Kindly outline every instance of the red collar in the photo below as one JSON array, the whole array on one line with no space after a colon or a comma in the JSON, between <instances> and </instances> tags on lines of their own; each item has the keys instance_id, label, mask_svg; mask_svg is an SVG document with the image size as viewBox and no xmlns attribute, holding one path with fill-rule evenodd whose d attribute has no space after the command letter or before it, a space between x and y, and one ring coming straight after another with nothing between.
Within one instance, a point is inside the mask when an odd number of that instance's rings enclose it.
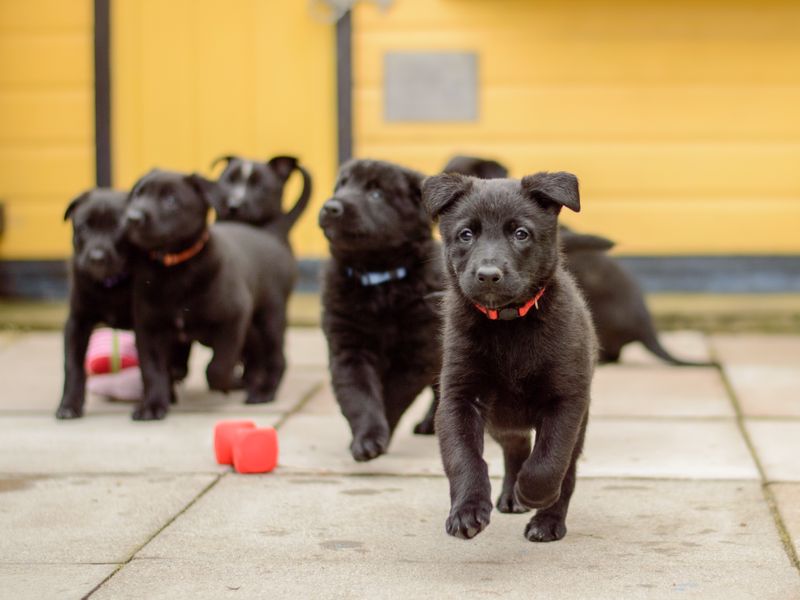
<instances>
[{"instance_id":1,"label":"red collar","mask_svg":"<svg viewBox=\"0 0 800 600\"><path fill-rule=\"evenodd\" d=\"M208 241L210 236L208 229L206 228L198 241L188 248L178 253L163 253L155 251L150 251L150 258L162 263L164 266L169 267L182 263L196 256L204 247Z\"/></svg>"},{"instance_id":2,"label":"red collar","mask_svg":"<svg viewBox=\"0 0 800 600\"><path fill-rule=\"evenodd\" d=\"M475 303L474 306L491 320L511 320L525 316L534 305L538 311L538 301L544 294L546 287L542 287L537 294L523 305L517 308L508 307L500 309L492 309Z\"/></svg>"}]
</instances>

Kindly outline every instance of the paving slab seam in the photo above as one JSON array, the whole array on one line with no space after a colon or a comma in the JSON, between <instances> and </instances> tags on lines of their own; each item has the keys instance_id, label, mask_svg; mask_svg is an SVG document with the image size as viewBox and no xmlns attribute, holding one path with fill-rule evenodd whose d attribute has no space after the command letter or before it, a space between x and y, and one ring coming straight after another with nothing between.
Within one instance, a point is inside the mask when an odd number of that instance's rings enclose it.
<instances>
[{"instance_id":1,"label":"paving slab seam","mask_svg":"<svg viewBox=\"0 0 800 600\"><path fill-rule=\"evenodd\" d=\"M300 412L306 405L325 385L325 381L318 381L307 390L293 408L285 412L274 425L274 429L278 430L294 415Z\"/></svg>"},{"instance_id":2,"label":"paving slab seam","mask_svg":"<svg viewBox=\"0 0 800 600\"><path fill-rule=\"evenodd\" d=\"M767 479L765 470L746 428L742 408L733 386L724 367L721 366L719 370L722 382L734 408L737 426L751 455L760 478L762 491L765 501L772 516L782 544L790 562L800 575L800 560L789 532L780 513L775 497L770 487L771 482ZM711 359L722 365L721 359L717 354L715 349L711 343L709 350Z\"/></svg>"},{"instance_id":3,"label":"paving slab seam","mask_svg":"<svg viewBox=\"0 0 800 600\"><path fill-rule=\"evenodd\" d=\"M89 598L109 581L123 568L131 562L139 551L140 551L203 497L223 479L229 473L218 473L216 478L211 482L180 510L159 528L146 540L131 552L130 556L122 563L111 563L118 565L113 571L86 594L81 599L85 600Z\"/></svg>"}]
</instances>

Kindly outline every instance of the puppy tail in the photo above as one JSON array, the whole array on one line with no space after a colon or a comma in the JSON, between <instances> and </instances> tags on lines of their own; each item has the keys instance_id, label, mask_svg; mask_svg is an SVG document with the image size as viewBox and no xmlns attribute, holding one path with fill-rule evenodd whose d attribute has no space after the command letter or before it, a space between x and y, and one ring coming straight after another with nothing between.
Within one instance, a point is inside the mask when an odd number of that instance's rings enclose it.
<instances>
[{"instance_id":1,"label":"puppy tail","mask_svg":"<svg viewBox=\"0 0 800 600\"><path fill-rule=\"evenodd\" d=\"M303 188L300 196L294 206L286 213L281 216L275 223L275 230L286 238L291 229L306 209L310 199L313 187L313 181L311 175L302 165L298 164L296 167L301 174L303 179Z\"/></svg>"},{"instance_id":2,"label":"puppy tail","mask_svg":"<svg viewBox=\"0 0 800 600\"><path fill-rule=\"evenodd\" d=\"M714 362L702 362L686 361L675 357L666 350L661 344L651 321L646 328L646 332L640 341L651 353L665 361L675 366L698 367L719 367L718 363Z\"/></svg>"}]
</instances>

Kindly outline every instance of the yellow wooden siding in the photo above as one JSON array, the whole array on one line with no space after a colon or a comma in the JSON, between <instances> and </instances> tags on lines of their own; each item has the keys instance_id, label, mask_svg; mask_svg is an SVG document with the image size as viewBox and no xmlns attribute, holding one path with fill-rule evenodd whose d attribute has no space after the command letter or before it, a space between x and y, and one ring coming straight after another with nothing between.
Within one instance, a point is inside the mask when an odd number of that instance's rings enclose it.
<instances>
[{"instance_id":1,"label":"yellow wooden siding","mask_svg":"<svg viewBox=\"0 0 800 600\"><path fill-rule=\"evenodd\" d=\"M0 236L0 259L44 259L61 258L70 251L70 230L62 221L63 211L71 198L94 184L93 16L91 0L0 0L0 198L6 205L6 232Z\"/></svg>"},{"instance_id":2,"label":"yellow wooden siding","mask_svg":"<svg viewBox=\"0 0 800 600\"><path fill-rule=\"evenodd\" d=\"M800 4L791 1L707 0L669 2L560 0L396 0L385 13L370 3L360 3L354 14L354 140L356 154L399 161L427 172L436 172L454 152L486 155L502 161L518 176L537 170L571 169L581 178L584 212L564 217L578 229L600 232L618 240L621 252L633 254L800 253ZM389 51L474 51L479 55L479 119L473 123L391 123L383 120L383 56Z\"/></svg>"},{"instance_id":3,"label":"yellow wooden siding","mask_svg":"<svg viewBox=\"0 0 800 600\"><path fill-rule=\"evenodd\" d=\"M219 155L235 153L254 158L285 154L297 155L314 174L315 190L312 202L291 236L297 252L304 257L324 255L326 246L316 224L316 212L330 192L336 171L335 27L312 19L306 2L288 2L280 0L169 0L112 0L112 129L114 182L126 188L151 167L200 172L210 176L209 165ZM299 193L298 177L294 177L285 197L286 203L293 203Z\"/></svg>"}]
</instances>

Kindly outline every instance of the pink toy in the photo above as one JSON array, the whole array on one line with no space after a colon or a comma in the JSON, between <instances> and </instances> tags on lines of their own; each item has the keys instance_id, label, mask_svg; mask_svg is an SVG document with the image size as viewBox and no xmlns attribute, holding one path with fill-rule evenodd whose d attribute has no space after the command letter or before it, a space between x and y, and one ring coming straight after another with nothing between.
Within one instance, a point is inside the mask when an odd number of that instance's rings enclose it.
<instances>
[{"instance_id":1,"label":"pink toy","mask_svg":"<svg viewBox=\"0 0 800 600\"><path fill-rule=\"evenodd\" d=\"M233 465L233 448L234 436L239 430L252 429L256 427L254 421L244 420L242 421L222 421L216 424L214 431L214 447L216 459L219 464Z\"/></svg>"},{"instance_id":2,"label":"pink toy","mask_svg":"<svg viewBox=\"0 0 800 600\"><path fill-rule=\"evenodd\" d=\"M234 433L233 454L233 465L237 473L264 473L272 471L278 463L278 441L276 429L270 427L265 428L247 429L239 429Z\"/></svg>"},{"instance_id":3,"label":"pink toy","mask_svg":"<svg viewBox=\"0 0 800 600\"><path fill-rule=\"evenodd\" d=\"M90 339L85 361L85 368L87 375L87 389L91 393L119 400L134 401L141 399L143 395L143 385L135 343L134 333L128 331L116 330L108 328L100 328L94 331Z\"/></svg>"}]
</instances>

